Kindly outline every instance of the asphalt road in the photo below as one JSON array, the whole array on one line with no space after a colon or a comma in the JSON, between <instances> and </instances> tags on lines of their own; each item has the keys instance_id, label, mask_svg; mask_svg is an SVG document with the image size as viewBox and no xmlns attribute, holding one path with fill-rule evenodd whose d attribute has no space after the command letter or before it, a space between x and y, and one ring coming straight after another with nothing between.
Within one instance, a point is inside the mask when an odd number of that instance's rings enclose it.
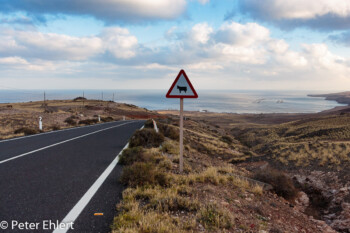
<instances>
[{"instance_id":1,"label":"asphalt road","mask_svg":"<svg viewBox=\"0 0 350 233\"><path fill-rule=\"evenodd\" d=\"M52 232L57 227L57 223L61 223L60 228L66 228L70 232L108 232L115 212L115 206L121 197L122 186L118 182L121 171L119 164L114 167L117 161L116 157L124 147L134 131L142 127L145 121L120 121L110 123L59 131L11 140L0 141L0 232ZM95 213L102 213L104 214L95 216Z\"/></svg>"}]
</instances>

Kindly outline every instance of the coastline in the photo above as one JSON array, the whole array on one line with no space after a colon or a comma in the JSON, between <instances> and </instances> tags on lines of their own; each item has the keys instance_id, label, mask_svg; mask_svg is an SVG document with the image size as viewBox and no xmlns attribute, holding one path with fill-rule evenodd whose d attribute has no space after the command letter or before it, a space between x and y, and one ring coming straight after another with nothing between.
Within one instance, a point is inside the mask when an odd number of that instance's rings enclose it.
<instances>
[{"instance_id":1,"label":"coastline","mask_svg":"<svg viewBox=\"0 0 350 233\"><path fill-rule=\"evenodd\" d=\"M325 99L326 100L335 101L340 104L348 104L346 105L350 106L350 92L348 91L346 92L335 93L325 94L309 94L306 96L313 97L324 97Z\"/></svg>"}]
</instances>

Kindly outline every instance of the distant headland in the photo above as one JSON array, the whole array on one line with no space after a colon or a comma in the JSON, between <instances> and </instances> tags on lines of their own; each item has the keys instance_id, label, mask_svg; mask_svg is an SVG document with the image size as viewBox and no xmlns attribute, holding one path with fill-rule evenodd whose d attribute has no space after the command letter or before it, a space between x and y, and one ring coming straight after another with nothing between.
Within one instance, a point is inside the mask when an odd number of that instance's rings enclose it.
<instances>
[{"instance_id":1,"label":"distant headland","mask_svg":"<svg viewBox=\"0 0 350 233\"><path fill-rule=\"evenodd\" d=\"M346 91L346 92L335 93L327 94L310 94L307 96L312 97L325 97L326 100L331 100L336 101L340 104L345 104L350 105L350 91Z\"/></svg>"}]
</instances>

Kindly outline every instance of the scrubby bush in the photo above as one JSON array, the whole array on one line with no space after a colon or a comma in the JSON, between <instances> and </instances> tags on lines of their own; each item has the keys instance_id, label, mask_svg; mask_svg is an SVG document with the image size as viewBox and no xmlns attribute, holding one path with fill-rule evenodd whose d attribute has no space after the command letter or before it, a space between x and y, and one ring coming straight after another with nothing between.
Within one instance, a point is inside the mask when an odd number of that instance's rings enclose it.
<instances>
[{"instance_id":1,"label":"scrubby bush","mask_svg":"<svg viewBox=\"0 0 350 233\"><path fill-rule=\"evenodd\" d=\"M285 198L285 199L292 200L297 197L298 191L294 185L293 180L282 172L274 169L270 169L266 170L258 171L258 172L254 174L254 179L270 184L273 188L273 190L276 194Z\"/></svg>"},{"instance_id":2,"label":"scrubby bush","mask_svg":"<svg viewBox=\"0 0 350 233\"><path fill-rule=\"evenodd\" d=\"M83 124L88 125L95 124L99 121L96 119L84 119L86 120L81 120L80 119L79 124Z\"/></svg>"},{"instance_id":3,"label":"scrubby bush","mask_svg":"<svg viewBox=\"0 0 350 233\"><path fill-rule=\"evenodd\" d=\"M171 160L167 159L165 159L159 163L159 167L162 169L169 170L172 168L172 164Z\"/></svg>"},{"instance_id":4,"label":"scrubby bush","mask_svg":"<svg viewBox=\"0 0 350 233\"><path fill-rule=\"evenodd\" d=\"M21 128L20 128L14 131L14 134L17 134L24 133L24 135L30 135L37 134L38 132L37 130L29 128L23 127Z\"/></svg>"},{"instance_id":5,"label":"scrubby bush","mask_svg":"<svg viewBox=\"0 0 350 233\"><path fill-rule=\"evenodd\" d=\"M198 201L194 201L188 198L179 196L174 196L176 197L168 197L157 200L156 200L148 206L152 206L153 203L153 209L157 208L158 210L167 211L183 211L190 212L198 210L200 207L200 203L199 205Z\"/></svg>"},{"instance_id":6,"label":"scrubby bush","mask_svg":"<svg viewBox=\"0 0 350 233\"><path fill-rule=\"evenodd\" d=\"M144 158L143 148L141 147L133 147L125 149L120 157L119 162L119 164L124 165L130 165L137 161L144 161L143 156Z\"/></svg>"},{"instance_id":7,"label":"scrubby bush","mask_svg":"<svg viewBox=\"0 0 350 233\"><path fill-rule=\"evenodd\" d=\"M75 116L71 116L67 118L63 121L69 125L76 125L76 121L73 119L77 118Z\"/></svg>"},{"instance_id":8,"label":"scrubby bush","mask_svg":"<svg viewBox=\"0 0 350 233\"><path fill-rule=\"evenodd\" d=\"M133 136L131 138L129 144L130 147L142 146L148 148L155 147L159 147L164 141L164 136L161 134L154 131L156 130L150 129L143 129L135 132Z\"/></svg>"},{"instance_id":9,"label":"scrubby bush","mask_svg":"<svg viewBox=\"0 0 350 233\"><path fill-rule=\"evenodd\" d=\"M101 120L103 122L110 122L115 120L111 117L102 117Z\"/></svg>"},{"instance_id":10,"label":"scrubby bush","mask_svg":"<svg viewBox=\"0 0 350 233\"><path fill-rule=\"evenodd\" d=\"M167 124L158 123L157 125L160 131L164 136L174 140L179 140L179 130L175 127L171 125Z\"/></svg>"},{"instance_id":11,"label":"scrubby bush","mask_svg":"<svg viewBox=\"0 0 350 233\"><path fill-rule=\"evenodd\" d=\"M73 101L85 101L88 100L84 97L79 97L81 96L74 98Z\"/></svg>"},{"instance_id":12,"label":"scrubby bush","mask_svg":"<svg viewBox=\"0 0 350 233\"><path fill-rule=\"evenodd\" d=\"M51 125L51 129L54 131L59 130L61 129L59 125L54 125L52 127Z\"/></svg>"},{"instance_id":13,"label":"scrubby bush","mask_svg":"<svg viewBox=\"0 0 350 233\"><path fill-rule=\"evenodd\" d=\"M169 184L169 179L165 173L158 171L154 164L150 163L138 162L136 162L130 166L124 167L122 175L120 180L123 184L128 185L132 187L147 185L153 185L168 186Z\"/></svg>"},{"instance_id":14,"label":"scrubby bush","mask_svg":"<svg viewBox=\"0 0 350 233\"><path fill-rule=\"evenodd\" d=\"M174 143L174 141L172 141L168 140L170 141L165 141L162 145L162 151L166 153L173 154L179 154L179 148L178 144Z\"/></svg>"},{"instance_id":15,"label":"scrubby bush","mask_svg":"<svg viewBox=\"0 0 350 233\"><path fill-rule=\"evenodd\" d=\"M146 121L144 125L145 128L154 128L153 121L150 119Z\"/></svg>"},{"instance_id":16,"label":"scrubby bush","mask_svg":"<svg viewBox=\"0 0 350 233\"><path fill-rule=\"evenodd\" d=\"M210 229L217 228L224 228L228 229L233 226L232 225L229 213L225 211L220 209L219 207L214 204L208 204L201 208L198 218L200 223L201 222L206 228L212 228Z\"/></svg>"}]
</instances>

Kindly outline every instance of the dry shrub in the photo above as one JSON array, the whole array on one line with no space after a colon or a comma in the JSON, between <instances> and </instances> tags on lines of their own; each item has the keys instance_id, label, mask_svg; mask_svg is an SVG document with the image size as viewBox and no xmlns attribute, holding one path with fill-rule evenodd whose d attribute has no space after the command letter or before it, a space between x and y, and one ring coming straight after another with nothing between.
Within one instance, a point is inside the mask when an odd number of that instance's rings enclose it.
<instances>
[{"instance_id":1,"label":"dry shrub","mask_svg":"<svg viewBox=\"0 0 350 233\"><path fill-rule=\"evenodd\" d=\"M166 153L173 154L179 154L179 147L178 143L170 140L166 140L162 145L162 151Z\"/></svg>"},{"instance_id":2,"label":"dry shrub","mask_svg":"<svg viewBox=\"0 0 350 233\"><path fill-rule=\"evenodd\" d=\"M111 117L102 117L101 120L103 122L110 122L115 120Z\"/></svg>"},{"instance_id":3,"label":"dry shrub","mask_svg":"<svg viewBox=\"0 0 350 233\"><path fill-rule=\"evenodd\" d=\"M282 172L274 169L269 169L267 170L258 171L254 176L254 179L270 184L273 188L274 192L278 195L283 197L288 200L292 200L297 197L298 191L295 187L292 179Z\"/></svg>"},{"instance_id":4,"label":"dry shrub","mask_svg":"<svg viewBox=\"0 0 350 233\"><path fill-rule=\"evenodd\" d=\"M132 147L124 150L120 157L119 162L119 164L124 165L130 165L137 161L145 161L144 155L144 151L142 147Z\"/></svg>"},{"instance_id":5,"label":"dry shrub","mask_svg":"<svg viewBox=\"0 0 350 233\"><path fill-rule=\"evenodd\" d=\"M174 140L179 140L179 130L175 127L171 125L167 124L159 123L157 124L160 131L164 136Z\"/></svg>"},{"instance_id":6,"label":"dry shrub","mask_svg":"<svg viewBox=\"0 0 350 233\"><path fill-rule=\"evenodd\" d=\"M198 218L199 222L202 223L205 227L210 229L217 228L224 228L228 229L232 227L232 223L231 220L230 215L227 211L220 209L217 205L210 203L201 208Z\"/></svg>"},{"instance_id":7,"label":"dry shrub","mask_svg":"<svg viewBox=\"0 0 350 233\"><path fill-rule=\"evenodd\" d=\"M145 128L152 128L153 129L154 128L153 121L150 119L146 121L144 125Z\"/></svg>"},{"instance_id":8,"label":"dry shrub","mask_svg":"<svg viewBox=\"0 0 350 233\"><path fill-rule=\"evenodd\" d=\"M61 129L59 125L54 125L52 127L51 125L51 129L54 131L59 130Z\"/></svg>"},{"instance_id":9,"label":"dry shrub","mask_svg":"<svg viewBox=\"0 0 350 233\"><path fill-rule=\"evenodd\" d=\"M123 172L121 176L121 182L132 187L148 185L159 185L164 187L169 185L169 179L165 173L163 172L158 171L154 164L150 163L138 162L136 162L130 166L124 167Z\"/></svg>"},{"instance_id":10,"label":"dry shrub","mask_svg":"<svg viewBox=\"0 0 350 233\"><path fill-rule=\"evenodd\" d=\"M30 135L37 134L38 132L37 130L29 128L23 127L21 128L20 128L14 131L14 134L19 134L23 133L25 135Z\"/></svg>"},{"instance_id":11,"label":"dry shrub","mask_svg":"<svg viewBox=\"0 0 350 233\"><path fill-rule=\"evenodd\" d=\"M129 144L130 147L134 147L141 146L146 147L144 148L158 147L164 142L164 136L161 134L154 131L156 130L150 129L144 129L140 130L137 130L131 138Z\"/></svg>"},{"instance_id":12,"label":"dry shrub","mask_svg":"<svg viewBox=\"0 0 350 233\"><path fill-rule=\"evenodd\" d=\"M80 119L79 124L83 124L88 125L95 124L99 121L96 119L84 119L86 120L81 120Z\"/></svg>"},{"instance_id":13,"label":"dry shrub","mask_svg":"<svg viewBox=\"0 0 350 233\"><path fill-rule=\"evenodd\" d=\"M77 124L75 120L73 120L77 117L73 116L71 116L67 118L63 121L69 125L72 125L73 126Z\"/></svg>"}]
</instances>

